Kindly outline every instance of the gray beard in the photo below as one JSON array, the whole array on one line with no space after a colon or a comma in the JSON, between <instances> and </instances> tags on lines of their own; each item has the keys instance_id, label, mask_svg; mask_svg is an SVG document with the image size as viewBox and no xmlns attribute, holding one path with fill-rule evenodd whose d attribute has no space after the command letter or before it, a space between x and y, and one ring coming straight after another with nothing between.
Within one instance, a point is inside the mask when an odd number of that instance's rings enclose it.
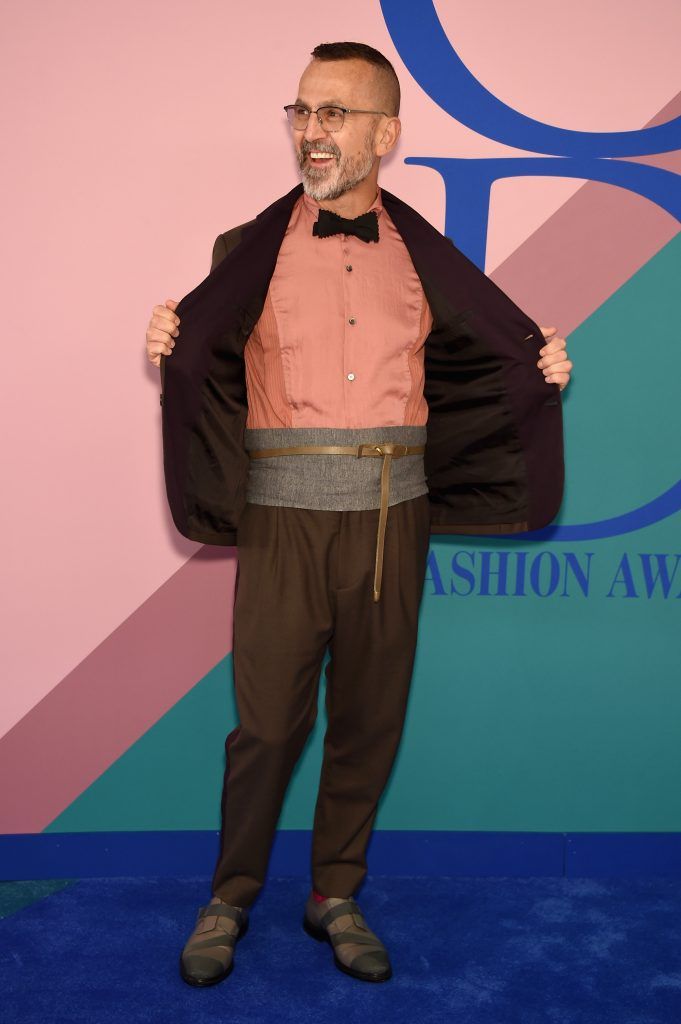
<instances>
[{"instance_id":1,"label":"gray beard","mask_svg":"<svg viewBox=\"0 0 681 1024\"><path fill-rule=\"evenodd\" d=\"M365 150L359 159L345 159L340 165L340 170L335 180L327 182L321 179L315 181L303 171L303 164L299 164L302 174L303 191L311 198L318 202L336 199L356 186L365 179L372 169L375 158L371 148L371 139L367 136Z\"/></svg>"}]
</instances>

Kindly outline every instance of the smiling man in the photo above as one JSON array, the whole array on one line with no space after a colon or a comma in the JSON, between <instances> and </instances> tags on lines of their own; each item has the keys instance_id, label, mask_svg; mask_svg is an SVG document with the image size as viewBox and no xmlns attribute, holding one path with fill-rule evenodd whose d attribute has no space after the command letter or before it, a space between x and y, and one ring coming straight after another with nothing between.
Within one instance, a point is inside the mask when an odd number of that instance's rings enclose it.
<instances>
[{"instance_id":1,"label":"smiling man","mask_svg":"<svg viewBox=\"0 0 681 1024\"><path fill-rule=\"evenodd\" d=\"M399 138L401 123L393 111L399 110L399 85L396 78L364 60L327 61L316 58L311 62L302 77L296 102L285 107L293 132L294 143L306 194L326 208L348 218L355 218L369 209L377 194L377 181L380 158L392 149ZM371 100L382 109L367 109L355 105ZM310 97L325 96L316 108ZM344 92L345 99L338 98Z\"/></svg>"},{"instance_id":2,"label":"smiling man","mask_svg":"<svg viewBox=\"0 0 681 1024\"><path fill-rule=\"evenodd\" d=\"M227 736L220 849L211 893L179 958L182 977L193 986L218 983L232 971L235 944L248 926L249 910L262 886L284 795L316 716L320 668L328 647L326 702L328 721L312 839L312 885L302 919L308 935L331 944L336 967L361 981L385 981L393 973L386 946L368 924L354 896L366 874L366 851L375 817L401 739L410 685L430 533L513 534L543 525L555 515L563 492L561 393L572 365L554 328L541 329L446 238L399 198L377 186L380 161L400 139L399 84L391 63L369 45L348 42L317 45L300 81L297 100L285 106L303 182L247 222L217 236L210 275L183 300L154 307L146 336L149 360L161 367L165 479L171 511L180 533L199 542L239 546L234 616L233 663L239 725Z\"/></svg>"}]
</instances>

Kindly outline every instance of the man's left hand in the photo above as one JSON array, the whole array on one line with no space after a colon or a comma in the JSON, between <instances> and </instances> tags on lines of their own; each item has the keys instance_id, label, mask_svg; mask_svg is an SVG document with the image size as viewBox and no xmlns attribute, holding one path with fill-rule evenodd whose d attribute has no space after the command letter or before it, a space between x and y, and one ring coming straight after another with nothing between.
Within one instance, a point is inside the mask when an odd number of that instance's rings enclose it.
<instances>
[{"instance_id":1,"label":"man's left hand","mask_svg":"<svg viewBox=\"0 0 681 1024\"><path fill-rule=\"evenodd\" d=\"M544 374L546 382L559 383L561 391L566 387L570 379L570 372L574 364L567 358L566 342L565 338L558 336L556 327L540 327L543 335L547 342L540 351L540 359L537 364Z\"/></svg>"}]
</instances>

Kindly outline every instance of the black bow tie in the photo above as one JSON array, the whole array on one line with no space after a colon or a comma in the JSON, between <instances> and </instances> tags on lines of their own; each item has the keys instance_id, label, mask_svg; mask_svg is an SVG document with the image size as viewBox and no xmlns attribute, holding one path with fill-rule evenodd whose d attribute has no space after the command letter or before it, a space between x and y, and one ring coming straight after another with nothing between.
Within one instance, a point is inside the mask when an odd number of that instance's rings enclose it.
<instances>
[{"instance_id":1,"label":"black bow tie","mask_svg":"<svg viewBox=\"0 0 681 1024\"><path fill-rule=\"evenodd\" d=\"M318 219L313 226L312 232L314 236L324 237L340 233L352 234L366 242L378 242L379 238L377 215L375 211L370 211L354 219L346 219L326 209L320 209Z\"/></svg>"}]
</instances>

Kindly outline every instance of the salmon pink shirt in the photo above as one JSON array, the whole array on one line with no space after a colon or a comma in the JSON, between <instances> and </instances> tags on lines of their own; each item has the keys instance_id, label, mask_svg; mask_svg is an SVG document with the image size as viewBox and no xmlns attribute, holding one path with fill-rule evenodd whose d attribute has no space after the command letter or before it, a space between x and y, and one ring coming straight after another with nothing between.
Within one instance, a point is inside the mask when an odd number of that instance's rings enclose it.
<instances>
[{"instance_id":1,"label":"salmon pink shirt","mask_svg":"<svg viewBox=\"0 0 681 1024\"><path fill-rule=\"evenodd\" d=\"M247 429L316 427L355 428L426 424L428 409L424 396L424 342L432 327L432 314L407 248L382 203L380 187L371 208L378 216L379 242L366 242L352 235L338 234L321 238L311 233L321 205L304 192L294 205L260 317L245 344L245 363L248 400Z\"/></svg>"}]
</instances>

